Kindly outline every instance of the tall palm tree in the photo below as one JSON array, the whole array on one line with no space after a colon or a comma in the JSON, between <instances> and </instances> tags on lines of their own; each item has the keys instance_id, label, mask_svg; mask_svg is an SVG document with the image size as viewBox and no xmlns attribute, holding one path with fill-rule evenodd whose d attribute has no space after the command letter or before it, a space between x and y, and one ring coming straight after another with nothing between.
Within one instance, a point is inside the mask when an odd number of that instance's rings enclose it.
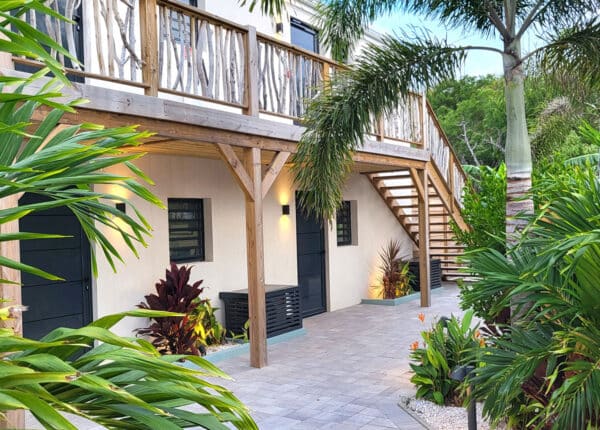
<instances>
[{"instance_id":1,"label":"tall palm tree","mask_svg":"<svg viewBox=\"0 0 600 430\"><path fill-rule=\"evenodd\" d=\"M368 44L348 73L340 73L326 84L319 96L311 102L305 118L306 131L301 139L295 161L295 179L300 188L313 191L304 195L303 206L328 219L332 217L341 199L341 189L350 168L352 151L359 148L373 118L391 111L408 92L434 85L444 79L454 78L469 52L480 50L495 52L502 57L507 118L506 160L507 170L507 234L512 235L522 222L513 217L519 212L532 213L533 201L524 197L531 186L532 161L525 114L524 87L524 62L534 61L544 70L577 74L583 82L596 85L600 82L600 1L596 0L357 0L322 0L319 7L322 40L336 59L347 58L354 44L377 17L394 12L403 11L437 18L442 24L499 40L498 47L478 46L456 46L425 31L398 29L394 35L385 35L379 44ZM541 37L545 44L526 53L521 47L524 35Z\"/></svg>"}]
</instances>

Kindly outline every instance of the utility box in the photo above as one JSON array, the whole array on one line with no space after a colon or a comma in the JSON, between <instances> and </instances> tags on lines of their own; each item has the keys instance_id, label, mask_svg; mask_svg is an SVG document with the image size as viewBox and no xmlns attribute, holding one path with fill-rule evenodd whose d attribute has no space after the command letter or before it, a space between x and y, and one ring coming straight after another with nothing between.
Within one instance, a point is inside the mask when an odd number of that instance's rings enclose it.
<instances>
[{"instance_id":1,"label":"utility box","mask_svg":"<svg viewBox=\"0 0 600 430\"><path fill-rule=\"evenodd\" d=\"M265 285L266 297L266 317L267 321L266 328L268 338L298 329L302 328L302 324L299 287L294 286ZM232 332L237 335L243 334L245 324L249 318L248 303L248 290L245 289L228 292L220 292L219 297L224 301L225 321L225 326L228 332Z\"/></svg>"},{"instance_id":2,"label":"utility box","mask_svg":"<svg viewBox=\"0 0 600 430\"><path fill-rule=\"evenodd\" d=\"M430 281L432 289L438 288L442 286L442 278L441 259L430 259ZM413 275L410 284L411 288L415 291L420 291L420 269L418 260L411 260L409 263L409 272Z\"/></svg>"}]
</instances>

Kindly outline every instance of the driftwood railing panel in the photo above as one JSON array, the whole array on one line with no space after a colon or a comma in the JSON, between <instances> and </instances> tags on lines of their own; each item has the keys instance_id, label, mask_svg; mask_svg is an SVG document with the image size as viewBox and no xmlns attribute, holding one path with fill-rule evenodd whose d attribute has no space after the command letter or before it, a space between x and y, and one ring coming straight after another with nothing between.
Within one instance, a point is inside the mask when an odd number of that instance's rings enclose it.
<instances>
[{"instance_id":1,"label":"driftwood railing panel","mask_svg":"<svg viewBox=\"0 0 600 430\"><path fill-rule=\"evenodd\" d=\"M62 45L72 56L86 61L85 65L74 63L59 52L51 52L72 73L146 88L146 94L155 96L162 92L200 99L241 108L243 113L255 115L257 98L258 111L296 120L304 116L308 102L316 96L323 83L347 67L322 56L256 32L252 29L217 17L193 7L170 0L47 0L47 4L59 13L73 19L72 23L34 13L24 17L37 29L44 32ZM421 95L411 94L393 110L378 118L373 117L370 135L380 141L394 141L427 149L457 202L461 203L466 176L433 111ZM16 62L30 64L35 62L15 57ZM91 52L83 52L84 45ZM82 34L87 39L82 44Z\"/></svg>"},{"instance_id":2,"label":"driftwood railing panel","mask_svg":"<svg viewBox=\"0 0 600 430\"><path fill-rule=\"evenodd\" d=\"M247 32L240 28L223 23L190 8L181 7L160 0L158 8L158 67L160 91L201 98L240 107L246 107L246 42Z\"/></svg>"},{"instance_id":3,"label":"driftwood railing panel","mask_svg":"<svg viewBox=\"0 0 600 430\"><path fill-rule=\"evenodd\" d=\"M258 38L258 83L259 109L263 112L291 118L301 118L306 110L307 103L318 94L319 88L325 79L334 74L337 68L335 63L320 56L265 36L261 35Z\"/></svg>"},{"instance_id":4,"label":"driftwood railing panel","mask_svg":"<svg viewBox=\"0 0 600 430\"><path fill-rule=\"evenodd\" d=\"M442 128L429 103L426 103L423 115L424 124L427 129L425 135L426 136L425 149L429 150L433 161L438 169L440 171L454 198L462 209L462 197L463 189L466 183L466 175L462 168L460 163Z\"/></svg>"},{"instance_id":5,"label":"driftwood railing panel","mask_svg":"<svg viewBox=\"0 0 600 430\"><path fill-rule=\"evenodd\" d=\"M401 100L396 108L384 116L382 124L383 126L383 137L386 139L396 140L408 143L415 146L420 144L422 137L422 125L419 111L421 103L421 97L415 94L411 94L406 98Z\"/></svg>"},{"instance_id":6,"label":"driftwood railing panel","mask_svg":"<svg viewBox=\"0 0 600 430\"><path fill-rule=\"evenodd\" d=\"M89 57L92 61L93 70L86 71L109 77L131 82L142 82L141 69L142 65L141 58L141 50L139 40L139 5L137 0L92 0L93 10L93 22L91 30L86 29L85 34L92 34L96 36L91 38L92 47ZM89 7L89 0L85 2Z\"/></svg>"},{"instance_id":7,"label":"driftwood railing panel","mask_svg":"<svg viewBox=\"0 0 600 430\"><path fill-rule=\"evenodd\" d=\"M46 5L73 22L69 22L31 11L24 17L34 28L48 35L62 46L77 62L55 50L50 51L52 55L72 74L143 86L141 72L142 63L140 59L139 26L137 21L139 17L138 0L47 0ZM29 60L15 58L16 63L37 64ZM85 15L91 17L86 20Z\"/></svg>"}]
</instances>

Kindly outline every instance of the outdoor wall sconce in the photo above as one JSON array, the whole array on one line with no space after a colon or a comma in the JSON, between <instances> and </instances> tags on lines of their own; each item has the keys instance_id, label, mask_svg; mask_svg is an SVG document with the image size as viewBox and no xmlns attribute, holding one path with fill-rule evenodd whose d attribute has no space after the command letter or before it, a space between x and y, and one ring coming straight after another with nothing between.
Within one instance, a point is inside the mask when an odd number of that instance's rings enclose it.
<instances>
[{"instance_id":1,"label":"outdoor wall sconce","mask_svg":"<svg viewBox=\"0 0 600 430\"><path fill-rule=\"evenodd\" d=\"M122 202L117 202L115 205L116 209L122 212L122 213L126 213L126 204Z\"/></svg>"},{"instance_id":2,"label":"outdoor wall sconce","mask_svg":"<svg viewBox=\"0 0 600 430\"><path fill-rule=\"evenodd\" d=\"M278 35L282 35L284 31L283 27L283 23L281 22L276 22L275 27L276 32Z\"/></svg>"},{"instance_id":3,"label":"outdoor wall sconce","mask_svg":"<svg viewBox=\"0 0 600 430\"><path fill-rule=\"evenodd\" d=\"M290 205L289 205L285 204L287 205L282 205L282 215L290 215Z\"/></svg>"}]
</instances>

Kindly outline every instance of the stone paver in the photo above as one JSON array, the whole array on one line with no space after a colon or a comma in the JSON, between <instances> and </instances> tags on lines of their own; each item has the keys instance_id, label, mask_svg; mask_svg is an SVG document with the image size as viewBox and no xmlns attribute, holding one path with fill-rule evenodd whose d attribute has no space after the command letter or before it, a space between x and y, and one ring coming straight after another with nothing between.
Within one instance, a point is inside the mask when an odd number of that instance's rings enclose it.
<instances>
[{"instance_id":1,"label":"stone paver","mask_svg":"<svg viewBox=\"0 0 600 430\"><path fill-rule=\"evenodd\" d=\"M269 365L261 370L250 367L247 356L228 359L216 364L235 379L224 383L249 407L261 430L297 429L341 429L382 430L389 429L422 430L422 426L397 406L399 395L415 393L410 381L409 354L410 343L420 339L420 332L429 326L435 317L459 313L456 285L447 284L439 291L434 291L431 308L421 308L418 299L395 307L369 305L359 305L305 319L304 324L307 334L269 347ZM420 311L427 317L423 324L418 318Z\"/></svg>"},{"instance_id":2,"label":"stone paver","mask_svg":"<svg viewBox=\"0 0 600 430\"><path fill-rule=\"evenodd\" d=\"M443 315L459 314L456 285L448 284L433 293L431 308L421 308L416 300L396 306L359 305L333 312L321 314L304 320L305 335L269 347L269 365L261 370L250 367L248 355L220 361L216 364L235 379L231 381L216 381L232 390L250 409L261 430L313 430L317 429L364 430L423 430L422 426L397 406L399 395L415 393L410 381L409 354L410 343L420 339L420 332L431 325L433 319ZM95 430L100 428L75 417L77 429ZM34 419L27 414L26 428L40 428ZM417 317L421 311L427 317L424 324Z\"/></svg>"}]
</instances>

